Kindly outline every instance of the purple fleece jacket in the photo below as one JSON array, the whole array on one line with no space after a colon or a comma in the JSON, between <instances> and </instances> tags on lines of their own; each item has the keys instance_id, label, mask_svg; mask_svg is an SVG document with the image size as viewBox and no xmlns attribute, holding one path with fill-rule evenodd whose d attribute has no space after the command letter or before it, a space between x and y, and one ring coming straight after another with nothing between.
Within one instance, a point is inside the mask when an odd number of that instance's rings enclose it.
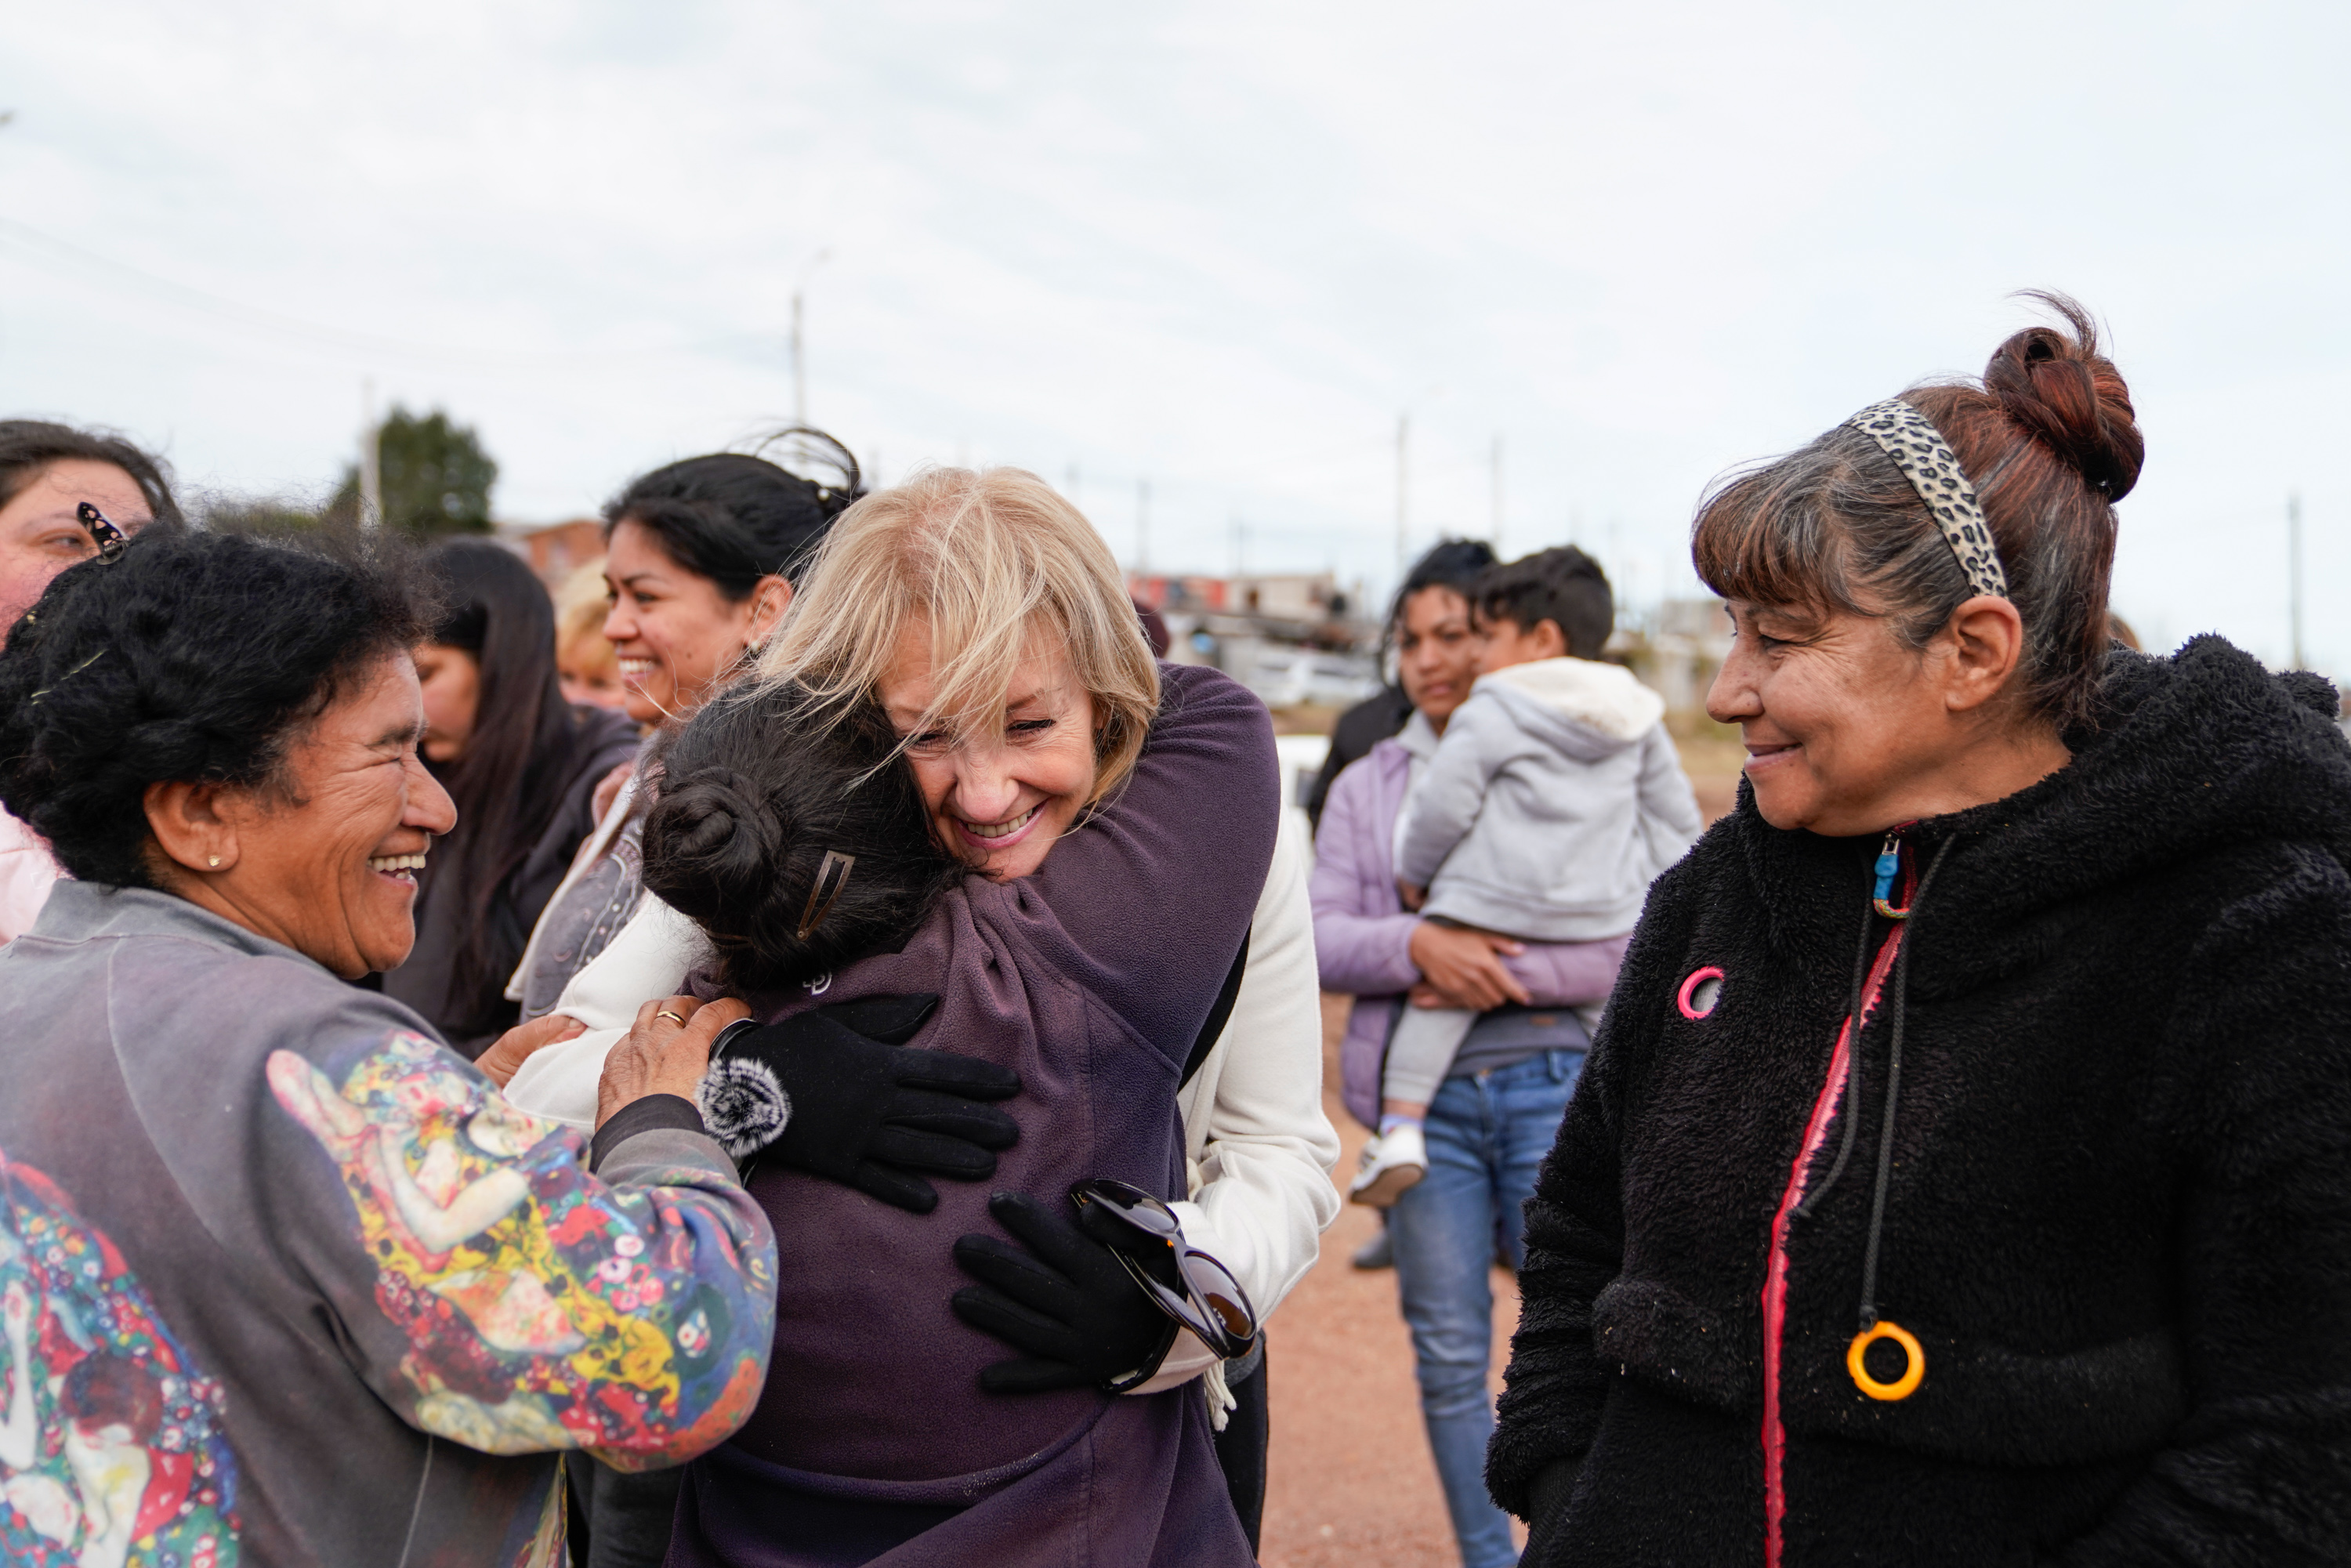
<instances>
[{"instance_id":1,"label":"purple fleece jacket","mask_svg":"<svg viewBox=\"0 0 2351 1568\"><path fill-rule=\"evenodd\" d=\"M967 1281L950 1256L958 1235L997 1229L986 1208L990 1189L1018 1189L1060 1203L1074 1181L1106 1175L1182 1198L1186 1170L1175 1096L1181 1066L1246 936L1270 860L1280 807L1271 729L1261 704L1215 670L1163 665L1163 704L1132 777L1103 809L1063 838L1039 873L1008 883L973 879L948 894L901 952L860 960L822 990L746 997L763 1020L870 995L937 991L942 1006L913 1044L967 1053L1015 1068L1023 1090L1008 1106L1022 1130L989 1184L939 1181L937 1210L916 1216L845 1186L779 1166L758 1170L749 1190L778 1228L779 1281L772 1375L737 1439L688 1471L672 1568L829 1568L847 1562L908 1568L1094 1563L1242 1568L1250 1557L1218 1468L1198 1385L1116 1399L1085 1388L1013 1397L981 1391L979 1370L1018 1353L954 1317L948 1298Z\"/></svg>"},{"instance_id":2,"label":"purple fleece jacket","mask_svg":"<svg viewBox=\"0 0 2351 1568\"><path fill-rule=\"evenodd\" d=\"M1367 1126L1377 1125L1382 1061L1395 1009L1421 975L1409 954L1410 936L1421 918L1402 909L1394 862L1395 829L1408 781L1411 753L1391 737L1342 772L1330 789L1316 840L1316 860L1310 884L1322 988L1357 997L1341 1048L1343 1095L1348 1112ZM1538 1006L1573 1007L1604 1001L1611 990L1629 937L1586 943L1525 943L1525 952L1504 961Z\"/></svg>"}]
</instances>

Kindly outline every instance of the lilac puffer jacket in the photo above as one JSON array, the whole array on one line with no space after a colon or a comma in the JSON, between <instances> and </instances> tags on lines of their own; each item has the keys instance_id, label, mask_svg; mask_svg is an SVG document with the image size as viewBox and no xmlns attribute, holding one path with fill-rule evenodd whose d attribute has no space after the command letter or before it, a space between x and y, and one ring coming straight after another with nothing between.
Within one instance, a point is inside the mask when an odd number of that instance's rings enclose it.
<instances>
[{"instance_id":1,"label":"lilac puffer jacket","mask_svg":"<svg viewBox=\"0 0 2351 1568\"><path fill-rule=\"evenodd\" d=\"M1382 1061L1394 1009L1421 976L1409 953L1410 937L1420 918L1403 910L1394 870L1394 831L1408 782L1411 754L1394 738L1382 740L1333 780L1316 837L1316 860L1310 884L1321 984L1324 989L1356 996L1341 1051L1343 1098L1348 1112L1366 1126L1377 1125ZM1622 937L1598 942L1525 945L1525 953L1504 960L1537 1006L1574 1007L1605 1000L1626 945Z\"/></svg>"}]
</instances>

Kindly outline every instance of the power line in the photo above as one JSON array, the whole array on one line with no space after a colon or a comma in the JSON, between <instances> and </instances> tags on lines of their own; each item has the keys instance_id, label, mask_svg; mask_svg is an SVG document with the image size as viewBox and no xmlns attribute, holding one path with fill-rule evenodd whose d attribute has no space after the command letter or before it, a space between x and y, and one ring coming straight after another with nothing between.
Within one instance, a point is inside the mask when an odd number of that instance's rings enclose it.
<instances>
[{"instance_id":1,"label":"power line","mask_svg":"<svg viewBox=\"0 0 2351 1568\"><path fill-rule=\"evenodd\" d=\"M582 363L699 353L761 340L763 335L739 332L709 339L630 350L515 350L468 349L423 343L314 322L252 307L111 258L11 218L0 217L0 242L12 244L28 259L78 281L127 283L156 298L280 336L372 354L392 354L483 366Z\"/></svg>"}]
</instances>

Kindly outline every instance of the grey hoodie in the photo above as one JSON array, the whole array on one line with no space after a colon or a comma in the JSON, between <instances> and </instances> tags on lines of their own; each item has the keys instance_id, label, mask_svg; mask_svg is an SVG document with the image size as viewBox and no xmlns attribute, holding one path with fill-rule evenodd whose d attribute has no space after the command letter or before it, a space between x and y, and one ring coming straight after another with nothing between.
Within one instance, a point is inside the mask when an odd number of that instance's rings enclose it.
<instances>
[{"instance_id":1,"label":"grey hoodie","mask_svg":"<svg viewBox=\"0 0 2351 1568\"><path fill-rule=\"evenodd\" d=\"M1693 793L1662 722L1664 702L1619 665L1557 657L1513 666L1483 675L1457 711L1406 807L1398 855L1399 878L1429 890L1424 914L1537 941L1586 941L1623 935L1635 925L1650 881L1686 852L1702 827Z\"/></svg>"}]
</instances>

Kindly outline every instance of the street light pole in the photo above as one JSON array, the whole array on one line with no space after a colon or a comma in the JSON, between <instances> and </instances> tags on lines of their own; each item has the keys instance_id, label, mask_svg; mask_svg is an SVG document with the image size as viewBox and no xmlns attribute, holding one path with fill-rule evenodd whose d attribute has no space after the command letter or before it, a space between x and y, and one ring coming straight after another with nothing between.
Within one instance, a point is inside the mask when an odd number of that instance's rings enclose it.
<instances>
[{"instance_id":1,"label":"street light pole","mask_svg":"<svg viewBox=\"0 0 2351 1568\"><path fill-rule=\"evenodd\" d=\"M1490 546L1498 559L1502 553L1503 524L1503 437L1498 432L1493 440L1491 457L1491 523Z\"/></svg>"},{"instance_id":2,"label":"street light pole","mask_svg":"<svg viewBox=\"0 0 2351 1568\"><path fill-rule=\"evenodd\" d=\"M1139 478L1137 483L1136 544L1136 567L1138 575L1147 577L1150 573L1149 538L1150 506L1150 486L1148 480Z\"/></svg>"},{"instance_id":3,"label":"street light pole","mask_svg":"<svg viewBox=\"0 0 2351 1568\"><path fill-rule=\"evenodd\" d=\"M794 423L804 426L808 423L804 349L804 292L808 280L816 269L830 257L830 249L819 249L803 267L795 282L791 301L790 345L794 394Z\"/></svg>"},{"instance_id":4,"label":"street light pole","mask_svg":"<svg viewBox=\"0 0 2351 1568\"><path fill-rule=\"evenodd\" d=\"M360 527L365 531L379 528L382 521L381 459L381 424L376 413L373 379L370 377L362 379L362 422L360 459Z\"/></svg>"},{"instance_id":5,"label":"street light pole","mask_svg":"<svg viewBox=\"0 0 2351 1568\"><path fill-rule=\"evenodd\" d=\"M2303 554L2301 505L2298 494L2290 494L2287 504L2289 544L2290 610L2291 658L2293 669L2306 669L2304 643Z\"/></svg>"},{"instance_id":6,"label":"street light pole","mask_svg":"<svg viewBox=\"0 0 2351 1568\"><path fill-rule=\"evenodd\" d=\"M1400 413L1397 425L1396 444L1396 528L1395 549L1398 582L1402 582L1407 568L1408 489L1408 414Z\"/></svg>"}]
</instances>

